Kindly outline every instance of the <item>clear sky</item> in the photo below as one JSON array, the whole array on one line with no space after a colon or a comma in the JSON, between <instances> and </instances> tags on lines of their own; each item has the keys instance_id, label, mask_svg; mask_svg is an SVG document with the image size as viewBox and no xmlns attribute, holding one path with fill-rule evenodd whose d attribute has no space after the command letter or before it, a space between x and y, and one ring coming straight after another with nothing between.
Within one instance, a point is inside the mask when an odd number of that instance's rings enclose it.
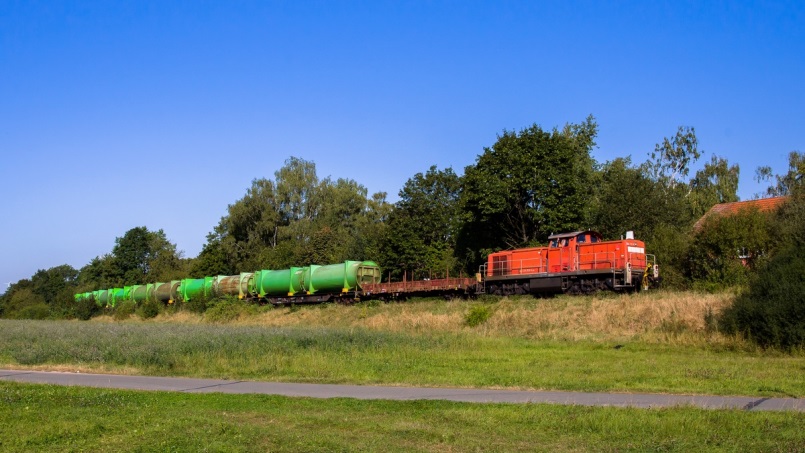
<instances>
[{"instance_id":1,"label":"clear sky","mask_svg":"<svg viewBox=\"0 0 805 453\"><path fill-rule=\"evenodd\" d=\"M0 1L0 280L2 286L63 263L79 268L112 249L115 239L137 225L163 231L189 257L196 256L228 205L243 196L253 178L271 177L290 155L316 162L319 176L353 178L373 192L387 191L392 202L407 179L432 165L451 166L460 174L504 129L517 130L536 123L548 129L595 115L600 131L594 157L601 162L628 155L640 163L663 137L673 135L679 125L694 126L706 161L713 153L741 166L740 198L762 191L752 178L758 165L770 165L777 173L785 172L787 152L805 149L805 2L673 1L591 2L571 1L314 1L75 1Z\"/></svg>"}]
</instances>

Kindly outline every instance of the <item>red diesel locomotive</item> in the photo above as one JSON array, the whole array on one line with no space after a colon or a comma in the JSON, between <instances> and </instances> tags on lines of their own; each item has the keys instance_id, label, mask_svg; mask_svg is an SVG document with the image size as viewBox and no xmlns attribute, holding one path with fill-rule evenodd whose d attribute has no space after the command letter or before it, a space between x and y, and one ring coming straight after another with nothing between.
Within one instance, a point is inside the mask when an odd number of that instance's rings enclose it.
<instances>
[{"instance_id":1,"label":"red diesel locomotive","mask_svg":"<svg viewBox=\"0 0 805 453\"><path fill-rule=\"evenodd\" d=\"M654 255L646 255L644 242L634 239L632 232L628 232L625 239L604 241L600 233L592 231L576 231L576 232L552 235L548 246L508 250L490 254L487 263L482 266L483 292L498 295L553 293L586 294L600 290L629 291L646 289L659 283L659 271Z\"/></svg>"}]
</instances>

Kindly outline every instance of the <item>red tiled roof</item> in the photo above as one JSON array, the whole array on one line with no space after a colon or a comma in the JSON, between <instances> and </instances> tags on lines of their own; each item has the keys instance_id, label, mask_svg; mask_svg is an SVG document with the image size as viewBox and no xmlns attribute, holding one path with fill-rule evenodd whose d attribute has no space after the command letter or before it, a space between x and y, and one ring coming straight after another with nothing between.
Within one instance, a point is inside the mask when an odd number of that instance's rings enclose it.
<instances>
[{"instance_id":1,"label":"red tiled roof","mask_svg":"<svg viewBox=\"0 0 805 453\"><path fill-rule=\"evenodd\" d=\"M725 203L715 205L696 222L694 226L694 230L699 230L707 218L714 215L722 216L725 215L732 215L747 209L756 209L762 212L769 212L781 206L788 198L787 196L780 196L753 200Z\"/></svg>"}]
</instances>

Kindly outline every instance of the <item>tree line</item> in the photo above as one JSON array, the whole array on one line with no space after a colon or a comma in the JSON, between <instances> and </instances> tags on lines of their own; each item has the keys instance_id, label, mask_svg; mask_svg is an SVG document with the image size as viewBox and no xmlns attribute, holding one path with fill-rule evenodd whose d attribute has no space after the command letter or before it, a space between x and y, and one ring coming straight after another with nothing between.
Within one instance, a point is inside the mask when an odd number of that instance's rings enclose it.
<instances>
[{"instance_id":1,"label":"tree line","mask_svg":"<svg viewBox=\"0 0 805 453\"><path fill-rule=\"evenodd\" d=\"M703 156L693 127L680 126L674 135L662 139L641 163L629 156L599 163L592 156L599 127L592 115L581 122L547 129L535 124L518 131L505 130L459 175L451 168L440 169L434 166L409 178L399 192L399 200L389 204L386 192L372 193L354 179L319 178L314 162L291 156L272 178L255 178L243 197L233 202L212 230L198 257L184 258L162 230L150 231L145 226L133 228L117 239L110 253L96 258L78 271L67 265L37 272L33 277L16 283L0 299L0 315L7 317L68 316L72 293L149 282L305 265L334 263L350 259L375 259L392 279L432 277L475 273L485 257L496 250L545 244L550 233L595 229L608 238L618 238L630 229L659 260L666 287L709 289L748 284L755 272L779 252L791 247L791 239L801 228L800 207L805 158L801 152L791 152L787 172L777 175L768 167L757 168L756 179L769 185L763 196L792 195L785 212L772 216L749 212L723 219L715 218L697 232L691 226L715 204L737 201L739 166L713 154L692 176L691 170ZM743 265L737 258L746 248L752 251L748 265Z\"/></svg>"}]
</instances>

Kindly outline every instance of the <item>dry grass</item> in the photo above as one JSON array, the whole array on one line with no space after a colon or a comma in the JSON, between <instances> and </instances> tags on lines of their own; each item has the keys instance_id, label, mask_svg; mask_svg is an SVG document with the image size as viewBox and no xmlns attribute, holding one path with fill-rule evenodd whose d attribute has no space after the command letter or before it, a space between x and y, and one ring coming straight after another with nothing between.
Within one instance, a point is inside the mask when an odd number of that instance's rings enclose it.
<instances>
[{"instance_id":1,"label":"dry grass","mask_svg":"<svg viewBox=\"0 0 805 453\"><path fill-rule=\"evenodd\" d=\"M546 299L527 297L492 299L482 302L428 300L385 304L364 303L348 306L330 304L292 309L286 307L245 312L229 323L241 325L289 326L358 327L381 331L414 333L427 332L473 332L480 335L560 340L617 341L630 339L664 343L685 344L713 343L734 344L738 339L725 337L716 332L713 324L707 325L707 312L716 315L733 301L735 293L706 294L691 292L674 292L656 291L632 295L618 295L606 294L584 297L563 296ZM491 317L481 325L473 328L466 326L465 317L471 306L484 303L493 311ZM181 311L165 313L152 321L191 324L205 322L204 315Z\"/></svg>"}]
</instances>

